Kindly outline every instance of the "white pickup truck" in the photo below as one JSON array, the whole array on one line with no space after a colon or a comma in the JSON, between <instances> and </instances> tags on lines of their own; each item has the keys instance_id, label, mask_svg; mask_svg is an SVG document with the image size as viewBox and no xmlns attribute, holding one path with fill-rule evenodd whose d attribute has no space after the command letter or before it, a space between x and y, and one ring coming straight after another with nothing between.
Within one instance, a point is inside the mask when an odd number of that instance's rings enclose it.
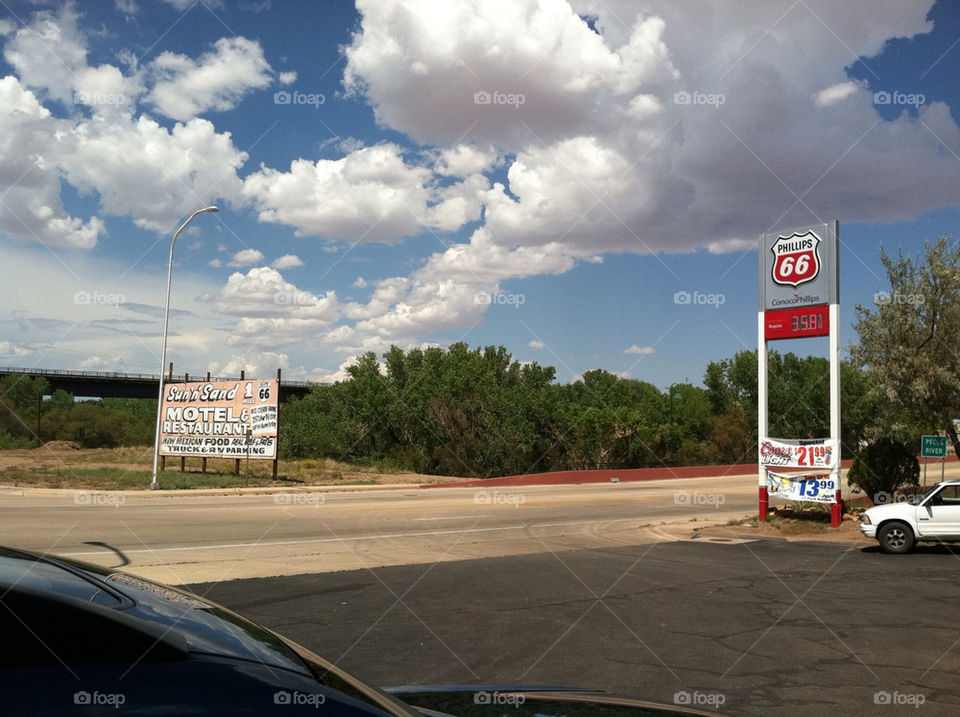
<instances>
[{"instance_id":1,"label":"white pickup truck","mask_svg":"<svg viewBox=\"0 0 960 717\"><path fill-rule=\"evenodd\" d=\"M882 550L887 553L908 554L918 541L949 542L960 541L960 479L938 483L919 494L908 497L905 501L875 506L866 510L861 517L860 529L864 536L877 539Z\"/></svg>"}]
</instances>

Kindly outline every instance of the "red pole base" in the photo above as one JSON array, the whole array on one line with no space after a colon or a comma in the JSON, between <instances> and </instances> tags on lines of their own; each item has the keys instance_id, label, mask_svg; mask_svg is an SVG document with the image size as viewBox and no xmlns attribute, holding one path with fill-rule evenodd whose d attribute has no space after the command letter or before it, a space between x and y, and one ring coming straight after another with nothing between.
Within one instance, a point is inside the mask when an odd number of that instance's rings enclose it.
<instances>
[{"instance_id":1,"label":"red pole base","mask_svg":"<svg viewBox=\"0 0 960 717\"><path fill-rule=\"evenodd\" d=\"M759 489L759 521L765 522L766 520L769 507L768 490L766 486L761 486Z\"/></svg>"},{"instance_id":2,"label":"red pole base","mask_svg":"<svg viewBox=\"0 0 960 717\"><path fill-rule=\"evenodd\" d=\"M840 491L837 491L835 497L835 501L831 506L831 528L839 528L842 523L843 504L840 495Z\"/></svg>"}]
</instances>

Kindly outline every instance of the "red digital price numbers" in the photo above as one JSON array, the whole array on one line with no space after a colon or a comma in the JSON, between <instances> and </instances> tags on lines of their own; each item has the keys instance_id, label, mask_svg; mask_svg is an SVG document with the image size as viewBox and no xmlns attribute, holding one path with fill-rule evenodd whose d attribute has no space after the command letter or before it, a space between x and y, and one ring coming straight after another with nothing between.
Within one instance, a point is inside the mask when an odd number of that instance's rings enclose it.
<instances>
[{"instance_id":1,"label":"red digital price numbers","mask_svg":"<svg viewBox=\"0 0 960 717\"><path fill-rule=\"evenodd\" d=\"M829 306L825 305L799 308L766 311L764 315L766 340L799 338L829 335Z\"/></svg>"}]
</instances>

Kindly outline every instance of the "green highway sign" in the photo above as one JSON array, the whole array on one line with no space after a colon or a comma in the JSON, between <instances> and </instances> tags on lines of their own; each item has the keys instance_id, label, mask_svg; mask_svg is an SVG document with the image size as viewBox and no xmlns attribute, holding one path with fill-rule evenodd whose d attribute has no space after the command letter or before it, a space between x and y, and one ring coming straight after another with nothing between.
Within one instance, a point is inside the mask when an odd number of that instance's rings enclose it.
<instances>
[{"instance_id":1,"label":"green highway sign","mask_svg":"<svg viewBox=\"0 0 960 717\"><path fill-rule=\"evenodd\" d=\"M947 438L943 436L923 435L921 446L921 457L933 457L946 458L947 452Z\"/></svg>"}]
</instances>

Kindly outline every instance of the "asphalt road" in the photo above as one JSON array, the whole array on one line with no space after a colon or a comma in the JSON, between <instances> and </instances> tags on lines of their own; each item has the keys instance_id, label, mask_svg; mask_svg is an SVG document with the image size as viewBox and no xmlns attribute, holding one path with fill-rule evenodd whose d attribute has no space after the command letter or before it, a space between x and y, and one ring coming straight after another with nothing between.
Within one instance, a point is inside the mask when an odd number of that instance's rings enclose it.
<instances>
[{"instance_id":1,"label":"asphalt road","mask_svg":"<svg viewBox=\"0 0 960 717\"><path fill-rule=\"evenodd\" d=\"M436 562L586 548L646 544L690 532L691 520L722 520L756 511L756 476L742 476L628 483L490 489L408 489L375 491L232 496L138 497L112 493L0 491L0 543L78 558L174 584ZM661 524L672 521L678 524L666 529Z\"/></svg>"},{"instance_id":2,"label":"asphalt road","mask_svg":"<svg viewBox=\"0 0 960 717\"><path fill-rule=\"evenodd\" d=\"M197 585L190 588L285 634L379 685L493 682L589 686L672 703L674 699L736 715L952 715L960 712L960 623L955 618L960 556L943 547L921 547L911 556L885 556L873 548L766 540L728 544L703 543L695 540L503 557Z\"/></svg>"}]
</instances>

